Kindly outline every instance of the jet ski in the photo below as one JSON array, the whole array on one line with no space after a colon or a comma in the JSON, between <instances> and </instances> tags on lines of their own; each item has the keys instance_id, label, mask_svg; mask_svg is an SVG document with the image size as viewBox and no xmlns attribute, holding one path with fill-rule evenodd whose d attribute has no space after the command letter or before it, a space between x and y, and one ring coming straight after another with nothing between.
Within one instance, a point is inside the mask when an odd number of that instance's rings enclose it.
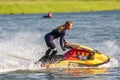
<instances>
[{"instance_id":1,"label":"jet ski","mask_svg":"<svg viewBox=\"0 0 120 80\"><path fill-rule=\"evenodd\" d=\"M89 67L93 67L101 65L106 63L110 61L110 57L109 57L97 50L95 50L89 47L82 45L74 43L66 43L65 47L69 49L70 50L66 51L63 55L56 55L53 59L49 60L46 62L43 63L45 64L47 68L59 68L63 67L61 68L77 67L82 67L84 66Z\"/></svg>"}]
</instances>

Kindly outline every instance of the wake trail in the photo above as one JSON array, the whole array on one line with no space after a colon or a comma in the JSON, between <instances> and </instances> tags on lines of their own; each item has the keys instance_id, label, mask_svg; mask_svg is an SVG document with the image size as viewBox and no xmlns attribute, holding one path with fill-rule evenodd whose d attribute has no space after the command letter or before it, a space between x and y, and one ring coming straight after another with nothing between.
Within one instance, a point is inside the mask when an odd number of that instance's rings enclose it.
<instances>
[{"instance_id":1,"label":"wake trail","mask_svg":"<svg viewBox=\"0 0 120 80\"><path fill-rule=\"evenodd\" d=\"M43 44L44 40L41 39L42 37L43 36L37 33L33 33L27 32L25 33L18 33L12 38L6 41L4 41L0 42L0 71L1 72L13 71L18 70L34 70L45 69L45 67L41 67L42 63L40 63L36 65L35 62L40 59L40 58L43 54L46 49L44 46L46 44ZM102 43L103 47L100 46L102 45L98 45L97 47L100 51L104 51L102 52L108 54L106 55L111 55L111 56L115 54L120 49L119 46L116 45L114 41L107 41ZM107 67L118 67L119 65L118 60L113 57L114 58L111 58L110 62L106 64L98 66L98 68ZM77 68L75 67L73 66L73 68ZM32 36L34 37L31 37Z\"/></svg>"},{"instance_id":2,"label":"wake trail","mask_svg":"<svg viewBox=\"0 0 120 80\"><path fill-rule=\"evenodd\" d=\"M9 39L2 40L0 43L1 47L0 45L0 72L4 72L18 70L22 70L29 69L29 64L30 66L31 62L34 62L38 60L43 54L42 54L45 50L43 43L42 45L43 40L41 39L42 35L37 33L26 32L24 33L17 33L12 37Z\"/></svg>"}]
</instances>

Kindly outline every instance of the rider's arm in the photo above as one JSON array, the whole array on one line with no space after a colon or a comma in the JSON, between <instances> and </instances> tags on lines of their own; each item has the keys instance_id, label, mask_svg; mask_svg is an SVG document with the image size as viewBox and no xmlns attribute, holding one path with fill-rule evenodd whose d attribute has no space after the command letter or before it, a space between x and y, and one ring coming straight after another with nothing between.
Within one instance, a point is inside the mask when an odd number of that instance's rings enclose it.
<instances>
[{"instance_id":1,"label":"rider's arm","mask_svg":"<svg viewBox=\"0 0 120 80\"><path fill-rule=\"evenodd\" d=\"M67 31L63 30L60 35L60 45L63 50L64 48L64 44L65 40L64 37L66 33L66 32Z\"/></svg>"}]
</instances>

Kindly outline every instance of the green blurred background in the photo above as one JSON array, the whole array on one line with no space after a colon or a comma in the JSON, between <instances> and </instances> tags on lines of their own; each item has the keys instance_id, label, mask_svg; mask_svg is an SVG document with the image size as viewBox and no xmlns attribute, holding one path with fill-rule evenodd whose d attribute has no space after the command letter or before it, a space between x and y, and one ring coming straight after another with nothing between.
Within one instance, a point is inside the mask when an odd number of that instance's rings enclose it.
<instances>
[{"instance_id":1,"label":"green blurred background","mask_svg":"<svg viewBox=\"0 0 120 80\"><path fill-rule=\"evenodd\" d=\"M0 14L32 14L53 12L53 13L58 12L80 12L95 11L111 10L120 10L120 0L0 0Z\"/></svg>"}]
</instances>

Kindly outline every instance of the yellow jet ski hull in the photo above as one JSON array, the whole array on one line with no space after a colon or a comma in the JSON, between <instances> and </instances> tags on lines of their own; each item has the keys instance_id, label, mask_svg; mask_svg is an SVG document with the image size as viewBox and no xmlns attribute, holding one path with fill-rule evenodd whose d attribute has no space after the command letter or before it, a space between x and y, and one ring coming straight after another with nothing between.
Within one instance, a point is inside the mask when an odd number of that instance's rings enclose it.
<instances>
[{"instance_id":1,"label":"yellow jet ski hull","mask_svg":"<svg viewBox=\"0 0 120 80\"><path fill-rule=\"evenodd\" d=\"M47 67L50 68L63 68L76 67L80 67L84 66L88 67L92 67L104 64L108 62L109 62L110 58L97 50L95 52L93 49L86 46L81 45L73 43L72 44L70 43L66 45L72 48L72 49L67 52L63 55L59 55L64 57L61 58L63 59L58 59L56 58L57 56L55 58L53 62L47 64ZM88 56L87 52L88 53L91 54L92 53L93 54L94 52L94 55L92 55L92 58L89 58L85 60L77 59L79 58L75 56L77 55L86 54Z\"/></svg>"},{"instance_id":2,"label":"yellow jet ski hull","mask_svg":"<svg viewBox=\"0 0 120 80\"><path fill-rule=\"evenodd\" d=\"M59 62L49 64L49 67L53 68L51 67L59 68L63 68L76 67L86 66L87 67L93 67L101 65L106 63L109 62L110 58L104 55L105 54L95 53L95 58L92 60L69 60L57 61Z\"/></svg>"},{"instance_id":3,"label":"yellow jet ski hull","mask_svg":"<svg viewBox=\"0 0 120 80\"><path fill-rule=\"evenodd\" d=\"M94 58L93 60L64 60L56 61L52 63L47 64L47 68L66 68L79 67L95 67L106 63L109 62L110 58L109 57L104 55L105 54L99 53L95 53Z\"/></svg>"}]
</instances>

